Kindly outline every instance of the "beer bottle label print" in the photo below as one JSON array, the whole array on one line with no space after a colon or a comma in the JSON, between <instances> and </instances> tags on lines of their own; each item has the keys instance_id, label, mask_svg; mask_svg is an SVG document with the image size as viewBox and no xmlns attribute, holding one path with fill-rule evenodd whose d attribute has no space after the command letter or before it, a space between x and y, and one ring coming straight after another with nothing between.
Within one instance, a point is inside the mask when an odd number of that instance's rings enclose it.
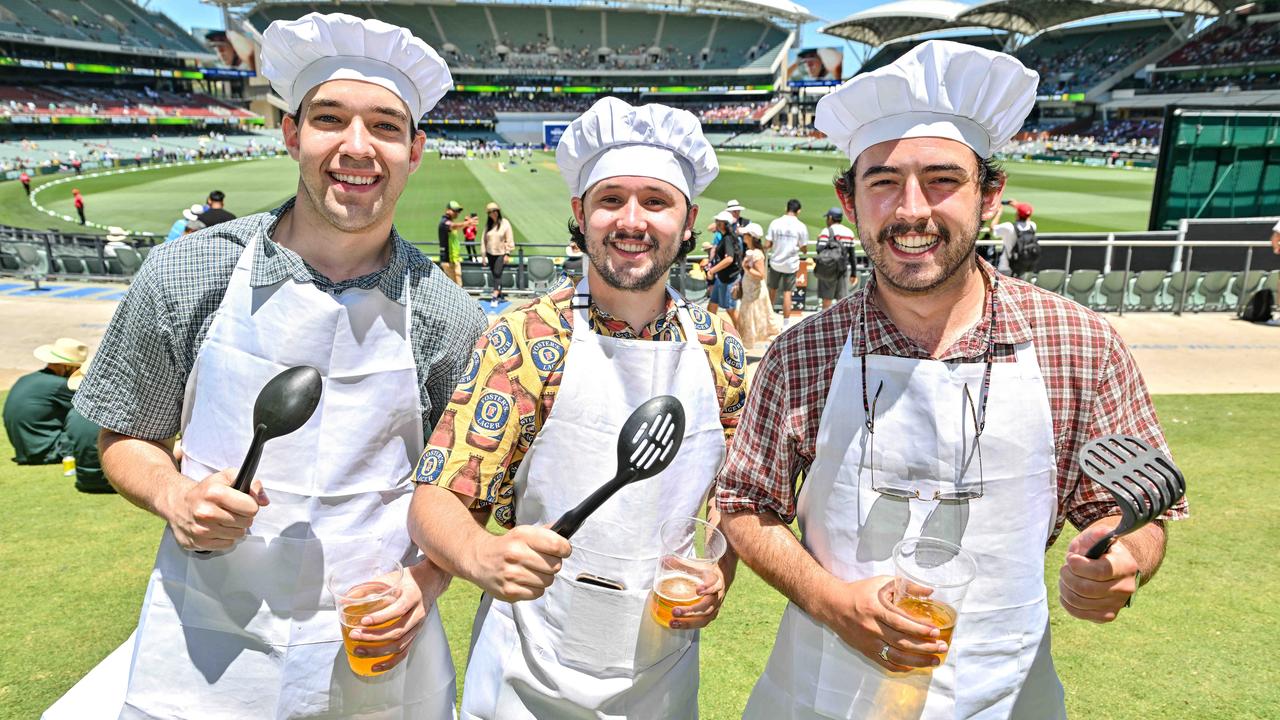
<instances>
[{"instance_id":1,"label":"beer bottle label print","mask_svg":"<svg viewBox=\"0 0 1280 720\"><path fill-rule=\"evenodd\" d=\"M472 421L465 440L469 446L487 452L492 452L498 448L511 412L512 390L509 378L504 368L500 366L492 371L486 381L479 400L476 405Z\"/></svg>"},{"instance_id":2,"label":"beer bottle label print","mask_svg":"<svg viewBox=\"0 0 1280 720\"><path fill-rule=\"evenodd\" d=\"M557 340L544 338L533 343L530 349L532 362L538 372L540 381L545 385L548 381L550 374L554 371L560 369L565 351L564 346Z\"/></svg>"},{"instance_id":3,"label":"beer bottle label print","mask_svg":"<svg viewBox=\"0 0 1280 720\"><path fill-rule=\"evenodd\" d=\"M471 358L466 370L450 399L450 403L461 405L466 404L470 399L474 391L482 360L483 348L478 347L472 351ZM482 344L487 345L482 339Z\"/></svg>"}]
</instances>

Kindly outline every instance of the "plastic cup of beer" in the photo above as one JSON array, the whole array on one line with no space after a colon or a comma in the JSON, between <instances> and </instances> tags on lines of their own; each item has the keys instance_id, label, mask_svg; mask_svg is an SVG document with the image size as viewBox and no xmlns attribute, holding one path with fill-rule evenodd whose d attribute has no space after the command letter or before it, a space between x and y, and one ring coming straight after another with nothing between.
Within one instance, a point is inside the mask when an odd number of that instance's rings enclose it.
<instances>
[{"instance_id":1,"label":"plastic cup of beer","mask_svg":"<svg viewBox=\"0 0 1280 720\"><path fill-rule=\"evenodd\" d=\"M697 592L700 585L714 582L717 576L716 566L726 550L727 542L719 530L702 520L690 517L669 519L661 524L659 530L662 552L659 559L649 603L650 614L656 622L664 627L670 627L674 608L691 606L703 599Z\"/></svg>"},{"instance_id":2,"label":"plastic cup of beer","mask_svg":"<svg viewBox=\"0 0 1280 720\"><path fill-rule=\"evenodd\" d=\"M917 621L938 628L940 632L938 639L950 646L954 629L965 593L976 574L976 563L971 553L952 543L935 538L918 537L901 540L892 550L895 569L894 604ZM935 654L940 664L945 661L947 652Z\"/></svg>"},{"instance_id":3,"label":"plastic cup of beer","mask_svg":"<svg viewBox=\"0 0 1280 720\"><path fill-rule=\"evenodd\" d=\"M386 671L374 671L374 666L390 658L394 653L373 654L383 652L382 645L350 638L352 629L376 629L394 624L395 619L376 625L366 626L361 625L363 618L389 606L399 597L404 568L398 561L371 555L361 555L335 563L329 570L327 581L328 587L334 598L341 626L344 646L350 667L355 674L370 677ZM362 656L356 653L357 648L365 648L366 655Z\"/></svg>"}]
</instances>

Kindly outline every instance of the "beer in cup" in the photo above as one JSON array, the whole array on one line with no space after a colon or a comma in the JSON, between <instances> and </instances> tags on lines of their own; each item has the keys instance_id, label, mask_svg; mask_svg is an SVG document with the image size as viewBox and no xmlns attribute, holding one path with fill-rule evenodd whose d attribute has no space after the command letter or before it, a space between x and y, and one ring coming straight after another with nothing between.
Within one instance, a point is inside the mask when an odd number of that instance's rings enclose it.
<instances>
[{"instance_id":1,"label":"beer in cup","mask_svg":"<svg viewBox=\"0 0 1280 720\"><path fill-rule=\"evenodd\" d=\"M903 539L894 547L893 558L895 567L894 604L917 621L938 628L940 632L939 639L950 646L962 600L976 573L976 562L969 552L952 543L934 538L919 537ZM940 664L945 661L947 653L936 654Z\"/></svg>"},{"instance_id":2,"label":"beer in cup","mask_svg":"<svg viewBox=\"0 0 1280 720\"><path fill-rule=\"evenodd\" d=\"M727 542L719 530L702 520L695 518L674 518L663 522L659 529L662 549L649 602L650 613L655 621L664 627L669 627L673 619L672 611L677 607L691 607L702 599L697 590L701 585L714 582L717 576L716 566L726 550Z\"/></svg>"},{"instance_id":3,"label":"beer in cup","mask_svg":"<svg viewBox=\"0 0 1280 720\"><path fill-rule=\"evenodd\" d=\"M334 598L340 622L344 645L349 665L355 674L368 677L378 675L386 671L374 671L374 666L390 658L394 653L384 652L381 645L350 638L351 629L374 629L394 624L395 618L379 625L361 626L363 618L389 606L398 598L404 569L399 562L370 555L361 555L335 563L330 569L327 581L328 587ZM368 655L358 656L355 649L364 647Z\"/></svg>"}]
</instances>

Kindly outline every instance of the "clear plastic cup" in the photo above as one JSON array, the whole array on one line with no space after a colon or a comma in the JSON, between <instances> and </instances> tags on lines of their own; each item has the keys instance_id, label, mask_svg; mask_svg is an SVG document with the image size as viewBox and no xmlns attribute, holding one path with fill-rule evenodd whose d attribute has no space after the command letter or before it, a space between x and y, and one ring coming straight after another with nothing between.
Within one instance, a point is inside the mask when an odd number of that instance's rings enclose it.
<instances>
[{"instance_id":1,"label":"clear plastic cup","mask_svg":"<svg viewBox=\"0 0 1280 720\"><path fill-rule=\"evenodd\" d=\"M336 563L329 568L327 585L335 600L348 661L353 673L364 676L376 676L386 671L374 671L374 666L391 657L395 653L383 653L380 645L350 638L351 629L373 629L392 625L395 619L377 625L361 626L363 618L389 606L399 597L404 568L398 561L371 555L360 555ZM367 656L356 655L357 648L365 648Z\"/></svg>"},{"instance_id":2,"label":"clear plastic cup","mask_svg":"<svg viewBox=\"0 0 1280 720\"><path fill-rule=\"evenodd\" d=\"M901 540L892 550L895 569L894 604L919 622L937 627L940 632L939 639L947 644L949 648L961 605L968 587L976 575L976 563L971 553L952 543L935 538L918 537ZM945 661L947 652L936 654L940 664Z\"/></svg>"},{"instance_id":3,"label":"clear plastic cup","mask_svg":"<svg viewBox=\"0 0 1280 720\"><path fill-rule=\"evenodd\" d=\"M701 584L715 581L716 566L728 547L726 539L719 530L702 520L689 517L670 519L662 523L659 529L662 551L655 574L654 583L649 602L650 615L660 625L670 628L675 608L694 605L702 599L696 591Z\"/></svg>"}]
</instances>

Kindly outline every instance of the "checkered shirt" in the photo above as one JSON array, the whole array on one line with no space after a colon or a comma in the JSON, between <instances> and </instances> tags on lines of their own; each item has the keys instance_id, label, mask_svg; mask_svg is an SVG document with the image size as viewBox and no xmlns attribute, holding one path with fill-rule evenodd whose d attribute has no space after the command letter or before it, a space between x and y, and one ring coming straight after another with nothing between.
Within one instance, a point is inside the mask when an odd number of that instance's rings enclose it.
<instances>
[{"instance_id":1,"label":"checkered shirt","mask_svg":"<svg viewBox=\"0 0 1280 720\"><path fill-rule=\"evenodd\" d=\"M1080 529L1105 516L1119 514L1120 510L1106 490L1084 479L1075 458L1081 443L1103 434L1124 433L1139 437L1165 453L1169 452L1141 373L1121 338L1104 318L1072 301L1019 280L1001 276L997 291L1000 303L993 335L993 361L1014 362L1016 344L1032 341L1046 386L1052 419L1057 470L1057 512L1049 546L1056 540L1067 520ZM808 318L779 337L761 361L735 438L718 478L718 502L725 512L773 512L789 523L796 515L797 478L813 462L819 423L843 343L851 335L855 349L862 343L858 319L866 296L862 289L824 312ZM867 352L930 360L930 354L898 330L874 301L867 304ZM936 359L948 362L981 362L985 357L990 316L984 318ZM1161 517L1174 520L1188 516L1185 498ZM984 272L994 272L990 265L980 260Z\"/></svg>"},{"instance_id":2,"label":"checkered shirt","mask_svg":"<svg viewBox=\"0 0 1280 720\"><path fill-rule=\"evenodd\" d=\"M238 260L251 238L259 238L250 281L253 287L268 286L289 278L308 283L335 295L352 288L377 288L390 299L412 307L411 340L418 373L425 437L438 420L469 360L471 349L488 324L480 306L392 228L390 263L372 274L335 283L324 277L294 252L270 240L279 219L294 206L292 199L274 210L222 223L155 247L139 271L116 312L75 399L75 408L98 425L126 435L147 439L167 439L178 433L186 382Z\"/></svg>"}]
</instances>

